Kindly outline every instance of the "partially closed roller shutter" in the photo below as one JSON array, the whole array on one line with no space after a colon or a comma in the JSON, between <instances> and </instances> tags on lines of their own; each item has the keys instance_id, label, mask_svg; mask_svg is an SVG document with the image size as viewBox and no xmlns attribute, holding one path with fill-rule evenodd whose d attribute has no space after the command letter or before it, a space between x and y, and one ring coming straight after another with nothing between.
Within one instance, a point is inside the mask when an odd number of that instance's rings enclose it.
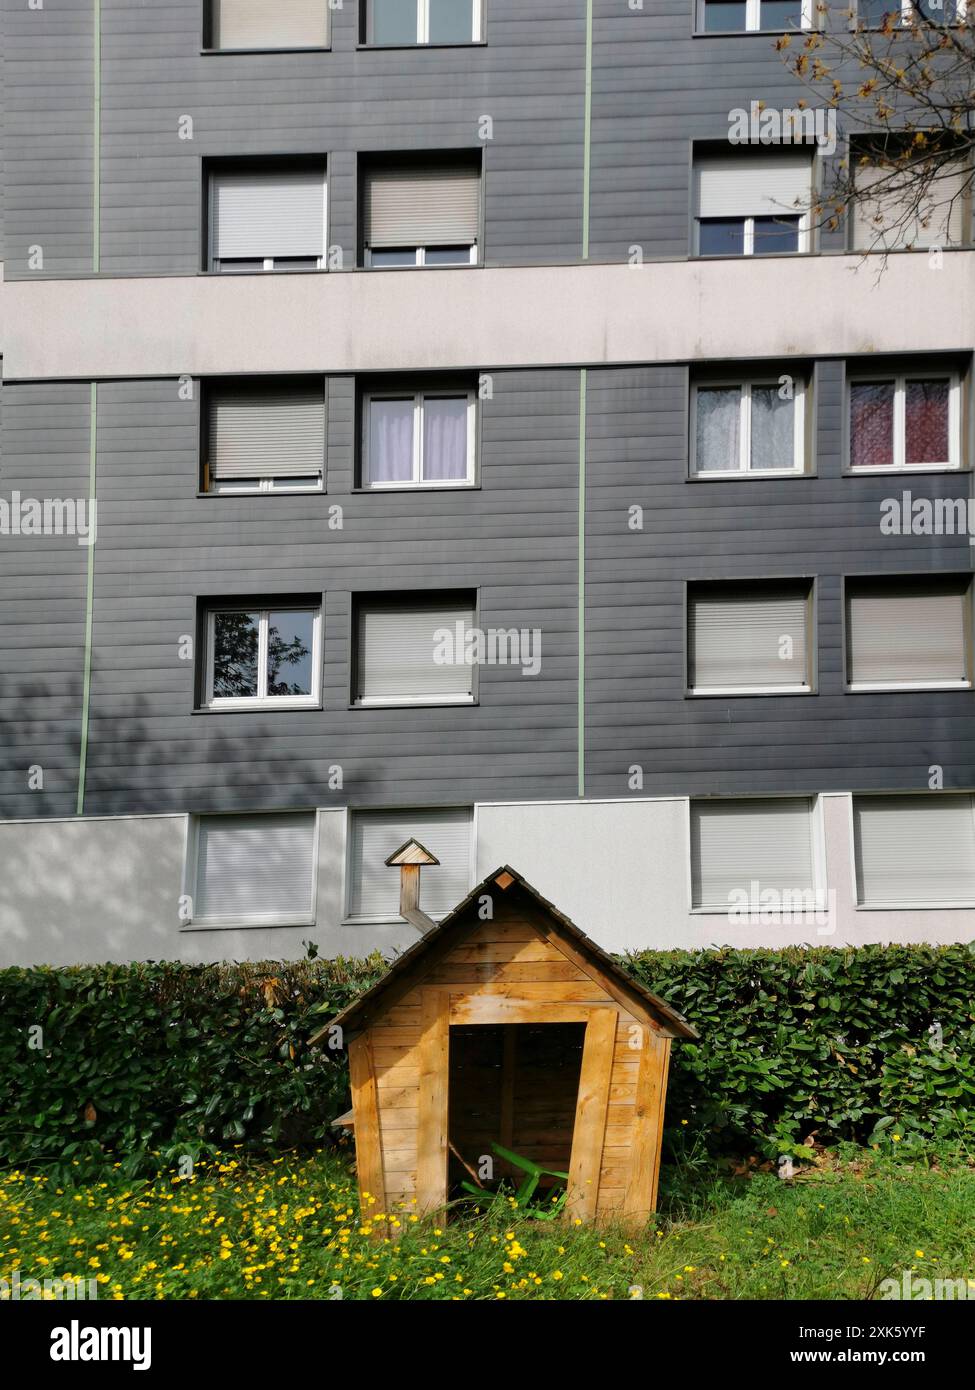
<instances>
[{"instance_id":1,"label":"partially closed roller shutter","mask_svg":"<svg viewBox=\"0 0 975 1390\"><path fill-rule=\"evenodd\" d=\"M694 162L695 214L701 218L723 218L757 216L795 216L807 209L810 203L812 180L812 159L809 153L800 151L784 154L743 149L733 156L702 157Z\"/></svg>"},{"instance_id":2,"label":"partially closed roller shutter","mask_svg":"<svg viewBox=\"0 0 975 1390\"><path fill-rule=\"evenodd\" d=\"M944 165L933 181L926 195L915 209L917 190L916 180L907 169L904 175L905 188L870 196L870 190L883 183L900 182L900 175L891 170L868 164L855 169L855 185L859 196L852 208L854 248L886 250L908 247L955 246L966 244L969 239L970 205L968 186L970 175L967 164L954 165Z\"/></svg>"},{"instance_id":3,"label":"partially closed roller shutter","mask_svg":"<svg viewBox=\"0 0 975 1390\"><path fill-rule=\"evenodd\" d=\"M896 907L954 905L975 906L975 815L970 795L939 794L927 796L854 797L854 822L858 899L862 905Z\"/></svg>"},{"instance_id":4,"label":"partially closed roller shutter","mask_svg":"<svg viewBox=\"0 0 975 1390\"><path fill-rule=\"evenodd\" d=\"M245 385L212 388L208 405L208 458L211 480L275 477L317 477L322 473L324 450L324 387L319 385L294 388L251 388Z\"/></svg>"},{"instance_id":5,"label":"partially closed roller shutter","mask_svg":"<svg viewBox=\"0 0 975 1390\"><path fill-rule=\"evenodd\" d=\"M301 257L321 257L324 253L324 215L325 175L323 167L281 170L215 171L211 177L212 254L219 260Z\"/></svg>"},{"instance_id":6,"label":"partially closed roller shutter","mask_svg":"<svg viewBox=\"0 0 975 1390\"><path fill-rule=\"evenodd\" d=\"M809 680L807 625L809 609L808 590L792 587L782 591L766 586L722 589L710 587L690 593L689 601L689 684L694 690L791 687L805 687Z\"/></svg>"},{"instance_id":7,"label":"partially closed roller shutter","mask_svg":"<svg viewBox=\"0 0 975 1390\"><path fill-rule=\"evenodd\" d=\"M970 581L965 577L943 579L899 580L881 584L848 582L847 590L847 671L850 684L921 685L964 682L969 680L969 659L967 635Z\"/></svg>"},{"instance_id":8,"label":"partially closed roller shutter","mask_svg":"<svg viewBox=\"0 0 975 1390\"><path fill-rule=\"evenodd\" d=\"M750 899L766 890L803 897L791 901L814 906L816 882L812 834L812 807L809 799L764 800L691 804L692 907L726 910L738 905L737 894L746 893ZM783 910L790 901L782 896Z\"/></svg>"},{"instance_id":9,"label":"partially closed roller shutter","mask_svg":"<svg viewBox=\"0 0 975 1390\"><path fill-rule=\"evenodd\" d=\"M461 662L438 663L435 658L439 642L437 634L445 629L453 638L458 622L467 631L473 620L473 602L435 601L408 606L398 603L370 602L362 605L358 610L357 692L359 701L462 698L472 693L472 666ZM452 654L460 654L455 642Z\"/></svg>"},{"instance_id":10,"label":"partially closed roller shutter","mask_svg":"<svg viewBox=\"0 0 975 1390\"><path fill-rule=\"evenodd\" d=\"M365 244L369 247L408 247L476 244L478 234L480 181L479 171L472 165L453 166L398 166L378 167L368 170L365 178L363 226Z\"/></svg>"},{"instance_id":11,"label":"partially closed roller shutter","mask_svg":"<svg viewBox=\"0 0 975 1390\"><path fill-rule=\"evenodd\" d=\"M362 812L353 813L351 823L349 915L395 921L399 916L400 870L385 866L385 860L409 838L414 837L441 862L438 866L426 866L420 872L420 906L429 916L439 919L459 903L471 888L472 854L472 814L469 808L451 809Z\"/></svg>"},{"instance_id":12,"label":"partially closed roller shutter","mask_svg":"<svg viewBox=\"0 0 975 1390\"><path fill-rule=\"evenodd\" d=\"M245 49L311 47L322 47L327 44L328 0L212 0L212 19L211 46L220 49Z\"/></svg>"},{"instance_id":13,"label":"partially closed roller shutter","mask_svg":"<svg viewBox=\"0 0 975 1390\"><path fill-rule=\"evenodd\" d=\"M198 825L194 920L202 919L279 921L283 923L308 921L313 911L313 882L315 813L201 816Z\"/></svg>"}]
</instances>

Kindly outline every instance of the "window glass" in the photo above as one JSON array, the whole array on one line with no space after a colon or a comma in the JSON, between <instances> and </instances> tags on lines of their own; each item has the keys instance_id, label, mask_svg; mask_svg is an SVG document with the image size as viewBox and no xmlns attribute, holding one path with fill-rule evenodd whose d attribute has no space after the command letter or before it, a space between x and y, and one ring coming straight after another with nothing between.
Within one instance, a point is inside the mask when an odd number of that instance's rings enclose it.
<instances>
[{"instance_id":1,"label":"window glass","mask_svg":"<svg viewBox=\"0 0 975 1390\"><path fill-rule=\"evenodd\" d=\"M704 32L718 32L741 31L746 28L746 0L706 0L704 7Z\"/></svg>"},{"instance_id":2,"label":"window glass","mask_svg":"<svg viewBox=\"0 0 975 1390\"><path fill-rule=\"evenodd\" d=\"M905 463L910 464L943 463L949 461L949 407L950 389L948 380L908 380L905 390Z\"/></svg>"},{"instance_id":3,"label":"window glass","mask_svg":"<svg viewBox=\"0 0 975 1390\"><path fill-rule=\"evenodd\" d=\"M464 397L424 398L424 434L423 478L427 481L441 480L446 481L465 480L468 472L468 398Z\"/></svg>"},{"instance_id":4,"label":"window glass","mask_svg":"<svg viewBox=\"0 0 975 1390\"><path fill-rule=\"evenodd\" d=\"M312 694L312 678L314 631L314 614L311 610L270 611L268 625L268 682L267 693L272 696L307 695Z\"/></svg>"},{"instance_id":5,"label":"window glass","mask_svg":"<svg viewBox=\"0 0 975 1390\"><path fill-rule=\"evenodd\" d=\"M744 255L744 218L702 218L699 222L699 254L704 255Z\"/></svg>"},{"instance_id":6,"label":"window glass","mask_svg":"<svg viewBox=\"0 0 975 1390\"><path fill-rule=\"evenodd\" d=\"M369 37L371 42L377 44L415 44L417 40L417 8L415 0L370 0L371 31Z\"/></svg>"},{"instance_id":7,"label":"window glass","mask_svg":"<svg viewBox=\"0 0 975 1390\"><path fill-rule=\"evenodd\" d=\"M258 661L260 614L244 612L217 612L214 616L213 694L216 698L258 696Z\"/></svg>"},{"instance_id":8,"label":"window glass","mask_svg":"<svg viewBox=\"0 0 975 1390\"><path fill-rule=\"evenodd\" d=\"M850 451L852 467L888 467L893 465L893 430L895 389L893 381L883 382L854 382L850 387Z\"/></svg>"},{"instance_id":9,"label":"window glass","mask_svg":"<svg viewBox=\"0 0 975 1390\"><path fill-rule=\"evenodd\" d=\"M413 477L413 460L414 398L404 399L372 399L369 403L369 439L368 480L373 483L410 482Z\"/></svg>"},{"instance_id":10,"label":"window glass","mask_svg":"<svg viewBox=\"0 0 975 1390\"><path fill-rule=\"evenodd\" d=\"M795 461L795 439L794 435L795 399L781 399L777 385L753 386L751 393L751 469L792 469Z\"/></svg>"},{"instance_id":11,"label":"window glass","mask_svg":"<svg viewBox=\"0 0 975 1390\"><path fill-rule=\"evenodd\" d=\"M760 27L769 30L800 28L802 21L802 0L761 0L760 11Z\"/></svg>"},{"instance_id":12,"label":"window glass","mask_svg":"<svg viewBox=\"0 0 975 1390\"><path fill-rule=\"evenodd\" d=\"M473 12L474 0L428 0L429 10L429 42L434 43L470 43L473 37Z\"/></svg>"},{"instance_id":13,"label":"window glass","mask_svg":"<svg viewBox=\"0 0 975 1390\"><path fill-rule=\"evenodd\" d=\"M370 262L372 266L415 266L417 262L416 249L397 249L395 250L372 250L370 254Z\"/></svg>"},{"instance_id":14,"label":"window glass","mask_svg":"<svg viewBox=\"0 0 975 1390\"><path fill-rule=\"evenodd\" d=\"M740 467L740 429L741 392L739 387L699 388L696 393L697 408L696 468L698 472L734 470Z\"/></svg>"},{"instance_id":15,"label":"window glass","mask_svg":"<svg viewBox=\"0 0 975 1390\"><path fill-rule=\"evenodd\" d=\"M754 222L754 255L763 254L797 252L799 248L799 226L800 220L798 216L776 216L772 217L755 217Z\"/></svg>"}]
</instances>

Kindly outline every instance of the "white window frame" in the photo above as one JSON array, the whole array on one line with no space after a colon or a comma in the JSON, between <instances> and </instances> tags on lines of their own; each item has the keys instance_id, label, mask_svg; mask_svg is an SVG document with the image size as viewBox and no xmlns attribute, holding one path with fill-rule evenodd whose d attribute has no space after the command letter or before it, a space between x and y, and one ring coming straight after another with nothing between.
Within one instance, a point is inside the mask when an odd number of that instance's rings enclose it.
<instances>
[{"instance_id":1,"label":"white window frame","mask_svg":"<svg viewBox=\"0 0 975 1390\"><path fill-rule=\"evenodd\" d=\"M415 46L425 46L430 44L430 13L429 0L416 0L417 20ZM472 28L473 36L469 42L478 44L483 38L483 8L484 0L473 0L473 23ZM374 35L373 0L366 0L366 45L374 45L376 41ZM452 46L454 45L437 45L436 46ZM810 0L803 0L807 4Z\"/></svg>"},{"instance_id":2,"label":"white window frame","mask_svg":"<svg viewBox=\"0 0 975 1390\"><path fill-rule=\"evenodd\" d=\"M696 254L708 258L714 253L701 253L700 248L700 228L702 224L716 220L739 221L743 222L743 241L742 258L755 256L755 223L758 215L729 218L711 218L698 215L695 218L698 248ZM792 217L798 218L797 239L797 248L796 252L786 251L771 251L759 253L763 256L770 255L796 255L810 252L811 243L810 232L810 210L791 212L782 210L781 218Z\"/></svg>"},{"instance_id":3,"label":"white window frame","mask_svg":"<svg viewBox=\"0 0 975 1390\"><path fill-rule=\"evenodd\" d=\"M850 681L849 627L850 615L850 595L848 581L843 584L843 618L844 640L843 645L844 687L847 694L867 693L956 690L972 689L972 680L968 679L906 682L902 681L862 682ZM971 609L973 601L973 583L969 581L965 604L965 623L964 636L966 663L971 667L973 642ZM891 580L906 579L919 576L891 576Z\"/></svg>"},{"instance_id":4,"label":"white window frame","mask_svg":"<svg viewBox=\"0 0 975 1390\"><path fill-rule=\"evenodd\" d=\"M967 0L955 0L954 9L954 18L948 18L947 13L952 5L952 0L943 0L946 17L944 21L945 25L964 21L967 9ZM912 16L915 12L912 0L901 0L902 12L902 21L905 26L910 27Z\"/></svg>"},{"instance_id":5,"label":"white window frame","mask_svg":"<svg viewBox=\"0 0 975 1390\"><path fill-rule=\"evenodd\" d=\"M367 490L386 491L421 489L465 488L473 486L475 478L476 431L476 398L473 389L452 391L448 388L412 391L380 390L364 392L362 415L362 487ZM467 398L467 470L464 480L423 479L422 473L425 421L425 404L427 399ZM397 401L413 401L413 475L410 481L374 482L369 480L370 446L369 428L371 404L375 401Z\"/></svg>"},{"instance_id":6,"label":"white window frame","mask_svg":"<svg viewBox=\"0 0 975 1390\"><path fill-rule=\"evenodd\" d=\"M203 917L196 913L199 882L199 832L201 820L214 816L238 815L246 817L264 813L251 811L231 812L220 811L192 814L187 817L187 827L184 836L184 860L182 878L182 897L188 898L193 908L191 916L179 918L179 931L220 930L294 926L298 927L315 926L317 922L320 826L320 811L316 809L299 808L283 814L299 814L303 811L313 817L312 844L312 877L309 915L293 915L275 914L265 917Z\"/></svg>"},{"instance_id":7,"label":"white window frame","mask_svg":"<svg viewBox=\"0 0 975 1390\"><path fill-rule=\"evenodd\" d=\"M319 473L317 479L295 477L290 483L284 484L285 475L278 477L273 476L256 479L237 479L229 478L211 482L208 495L233 495L286 494L321 492L323 488L323 474Z\"/></svg>"},{"instance_id":8,"label":"white window frame","mask_svg":"<svg viewBox=\"0 0 975 1390\"><path fill-rule=\"evenodd\" d=\"M961 380L958 372L933 370L927 373L920 369L899 373L882 373L856 372L847 379L846 399L847 471L852 474L865 475L939 473L961 470ZM911 464L906 462L906 387L909 382L946 380L949 385L948 443L949 455L948 461ZM889 382L894 383L893 463L889 465L852 465L852 386L859 384L883 384Z\"/></svg>"},{"instance_id":9,"label":"white window frame","mask_svg":"<svg viewBox=\"0 0 975 1390\"><path fill-rule=\"evenodd\" d=\"M207 242L208 269L211 274L259 274L275 271L275 257L246 257L234 259L221 259L216 255L215 238L216 222L214 202L216 189L215 173L220 173L218 169L211 172L207 178L208 221ZM323 164L322 170L323 196L323 252L317 257L315 266L288 272L287 263L290 258L279 258L282 262L282 273L309 273L328 269L329 226L328 221L328 168ZM263 259L262 270L235 271L224 270L223 267Z\"/></svg>"},{"instance_id":10,"label":"white window frame","mask_svg":"<svg viewBox=\"0 0 975 1390\"><path fill-rule=\"evenodd\" d=\"M809 809L811 849L814 883L812 888L819 905L801 914L812 923L824 913L831 913L827 868L825 822L822 795L814 794L807 796L786 794L781 796L758 797L757 800L784 801L806 801ZM700 797L689 797L684 800L685 814L685 888L688 914L692 916L717 916L728 917L730 908L726 907L694 905L693 859L693 802L709 799ZM768 925L767 911L760 908L756 913L741 914L738 924L745 926L757 924ZM729 796L714 799L718 801L744 801L750 798Z\"/></svg>"},{"instance_id":11,"label":"white window frame","mask_svg":"<svg viewBox=\"0 0 975 1390\"><path fill-rule=\"evenodd\" d=\"M745 0L746 5L745 28L744 32L764 32L768 33L785 32L794 32L791 30L780 30L773 28L763 29L761 25L761 0ZM814 25L816 0L802 0L800 29L809 31ZM699 0L698 11L698 32L705 32L705 18L708 0ZM716 33L722 31L707 31Z\"/></svg>"},{"instance_id":12,"label":"white window frame","mask_svg":"<svg viewBox=\"0 0 975 1390\"><path fill-rule=\"evenodd\" d=\"M806 623L806 673L804 682L785 685L710 686L691 684L691 638L694 610L693 595L689 589L685 590L685 625L684 650L686 694L691 698L729 697L781 695L785 696L812 695L816 689L817 629L816 587L815 582L801 578L795 581L787 579L777 581L785 585L803 583L809 585L804 600ZM722 582L731 588L749 582L740 580L717 581L709 580L704 583L716 589ZM772 590L773 584L767 585Z\"/></svg>"},{"instance_id":13,"label":"white window frame","mask_svg":"<svg viewBox=\"0 0 975 1390\"><path fill-rule=\"evenodd\" d=\"M779 378L761 376L746 379L738 378L703 380L692 383L690 422L690 473L695 479L710 480L724 480L742 478L778 478L799 476L805 472L806 382L804 377L794 376L794 465L789 469L751 469L751 392L754 387L779 387ZM739 462L737 468L697 470L697 397L700 389L739 389ZM779 375L793 375L784 372Z\"/></svg>"},{"instance_id":14,"label":"white window frame","mask_svg":"<svg viewBox=\"0 0 975 1390\"><path fill-rule=\"evenodd\" d=\"M216 605L207 609L205 667L205 705L207 709L221 711L267 709L273 710L318 708L321 704L322 658L322 606L283 603L277 606L249 605L245 602ZM271 696L267 695L269 614L279 609L286 611L304 611L313 613L312 690L308 695ZM258 694L254 696L214 696L215 617L219 613L244 613L252 611L259 613L258 670Z\"/></svg>"},{"instance_id":15,"label":"white window frame","mask_svg":"<svg viewBox=\"0 0 975 1390\"><path fill-rule=\"evenodd\" d=\"M428 250L437 250L437 247L390 247L375 247L380 253L390 251L408 251L414 254L415 259L413 264L397 265L373 265L373 247L365 248L365 263L367 268L373 268L386 271L403 271L415 268L450 269L465 265L462 260L451 264L435 264L427 265L426 254ZM478 265L478 247L476 242L469 247L469 264Z\"/></svg>"},{"instance_id":16,"label":"white window frame","mask_svg":"<svg viewBox=\"0 0 975 1390\"><path fill-rule=\"evenodd\" d=\"M903 793L866 792L848 794L848 852L852 878L854 910L858 912L927 911L950 911L975 908L975 901L942 902L925 904L888 902L884 903L867 903L862 900L862 889L856 851L856 799L860 796L872 799L887 795L894 801L904 796L917 796L925 793ZM971 813L975 819L975 795L963 792L944 791L931 794L932 802L938 797L968 796Z\"/></svg>"},{"instance_id":17,"label":"white window frame","mask_svg":"<svg viewBox=\"0 0 975 1390\"><path fill-rule=\"evenodd\" d=\"M343 898L344 910L342 925L397 924L400 920L398 909L392 917L388 915L354 914L352 900L355 838L352 821L355 817L373 812L398 812L405 810L441 809L446 811L471 812L467 877L468 889L475 884L477 832L477 804L472 806L468 803L443 807L417 808L401 808L397 806L363 807L346 807L345 845L345 874Z\"/></svg>"}]
</instances>

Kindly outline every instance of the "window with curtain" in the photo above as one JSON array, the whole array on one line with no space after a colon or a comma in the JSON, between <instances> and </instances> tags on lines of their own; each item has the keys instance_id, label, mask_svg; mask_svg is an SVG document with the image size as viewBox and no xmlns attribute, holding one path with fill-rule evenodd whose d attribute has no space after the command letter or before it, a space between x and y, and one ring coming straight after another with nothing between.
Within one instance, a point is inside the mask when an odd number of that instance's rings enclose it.
<instances>
[{"instance_id":1,"label":"window with curtain","mask_svg":"<svg viewBox=\"0 0 975 1390\"><path fill-rule=\"evenodd\" d=\"M815 910L820 907L813 833L813 806L808 797L727 801L692 801L690 808L691 850L691 907L699 910L728 911L742 902L741 894L760 911L763 894L778 894L784 910Z\"/></svg>"},{"instance_id":2,"label":"window with curtain","mask_svg":"<svg viewBox=\"0 0 975 1390\"><path fill-rule=\"evenodd\" d=\"M328 0L209 0L209 23L208 46L216 50L255 50L326 47L328 42Z\"/></svg>"},{"instance_id":3,"label":"window with curtain","mask_svg":"<svg viewBox=\"0 0 975 1390\"><path fill-rule=\"evenodd\" d=\"M695 252L699 255L756 255L808 251L810 246L810 209L813 181L813 152L801 146L750 148L742 145L729 154L695 154L693 174L695 225Z\"/></svg>"},{"instance_id":4,"label":"window with curtain","mask_svg":"<svg viewBox=\"0 0 975 1390\"><path fill-rule=\"evenodd\" d=\"M971 575L920 575L846 580L847 683L851 689L970 687L971 683Z\"/></svg>"},{"instance_id":5,"label":"window with curtain","mask_svg":"<svg viewBox=\"0 0 975 1390\"><path fill-rule=\"evenodd\" d=\"M778 372L766 378L730 382L703 380L692 386L692 423L691 472L699 476L715 476L803 472L804 464L805 381L792 373Z\"/></svg>"},{"instance_id":6,"label":"window with curtain","mask_svg":"<svg viewBox=\"0 0 975 1390\"><path fill-rule=\"evenodd\" d=\"M361 485L371 488L468 486L474 482L475 439L475 394L473 390L433 389L410 391L366 391L362 397Z\"/></svg>"},{"instance_id":7,"label":"window with curtain","mask_svg":"<svg viewBox=\"0 0 975 1390\"><path fill-rule=\"evenodd\" d=\"M699 32L710 33L756 31L787 31L813 27L816 0L697 0L697 25Z\"/></svg>"},{"instance_id":8,"label":"window with curtain","mask_svg":"<svg viewBox=\"0 0 975 1390\"><path fill-rule=\"evenodd\" d=\"M313 923L315 902L316 814L309 812L201 816L194 822L195 862L192 889L192 922L197 925L307 925Z\"/></svg>"},{"instance_id":9,"label":"window with curtain","mask_svg":"<svg viewBox=\"0 0 975 1390\"><path fill-rule=\"evenodd\" d=\"M325 166L302 162L291 165L283 161L279 164L238 164L214 167L208 173L209 221L209 269L223 273L319 269L325 266L326 186Z\"/></svg>"},{"instance_id":10,"label":"window with curtain","mask_svg":"<svg viewBox=\"0 0 975 1390\"><path fill-rule=\"evenodd\" d=\"M365 16L364 42L371 45L404 46L420 44L467 44L480 41L482 34L482 0L364 0Z\"/></svg>"},{"instance_id":11,"label":"window with curtain","mask_svg":"<svg viewBox=\"0 0 975 1390\"><path fill-rule=\"evenodd\" d=\"M204 703L211 709L290 708L317 706L320 702L321 672L321 605L277 604L223 605L206 608L205 661Z\"/></svg>"},{"instance_id":12,"label":"window with curtain","mask_svg":"<svg viewBox=\"0 0 975 1390\"><path fill-rule=\"evenodd\" d=\"M385 861L411 837L416 839L441 863L420 869L420 908L437 921L454 908L471 891L473 867L473 824L471 808L467 808L407 809L353 812L350 816L347 909L349 917L394 922L399 920L400 870L386 866Z\"/></svg>"},{"instance_id":13,"label":"window with curtain","mask_svg":"<svg viewBox=\"0 0 975 1390\"><path fill-rule=\"evenodd\" d=\"M922 907L975 906L975 806L970 794L936 793L927 795L856 796L853 800L854 843L859 906L899 908Z\"/></svg>"},{"instance_id":14,"label":"window with curtain","mask_svg":"<svg viewBox=\"0 0 975 1390\"><path fill-rule=\"evenodd\" d=\"M408 597L363 597L356 606L356 651L355 696L358 705L473 703L473 665L467 662L465 635L474 622L474 598L473 594L428 595L422 594Z\"/></svg>"},{"instance_id":15,"label":"window with curtain","mask_svg":"<svg viewBox=\"0 0 975 1390\"><path fill-rule=\"evenodd\" d=\"M885 140L853 142L850 151L857 197L851 208L852 246L859 251L884 251L938 247L947 248L971 244L970 159L966 154L953 161L904 158L899 141L891 136Z\"/></svg>"},{"instance_id":16,"label":"window with curtain","mask_svg":"<svg viewBox=\"0 0 975 1390\"><path fill-rule=\"evenodd\" d=\"M911 470L959 468L961 461L961 416L959 376L955 373L877 374L860 377L851 374L848 385L849 463L852 470Z\"/></svg>"},{"instance_id":17,"label":"window with curtain","mask_svg":"<svg viewBox=\"0 0 975 1390\"><path fill-rule=\"evenodd\" d=\"M303 491L321 488L325 447L325 397L322 377L282 381L248 378L235 381L216 380L205 385L204 490L219 493Z\"/></svg>"},{"instance_id":18,"label":"window with curtain","mask_svg":"<svg viewBox=\"0 0 975 1390\"><path fill-rule=\"evenodd\" d=\"M458 157L432 156L404 162L369 161L364 167L362 181L362 234L365 265L376 268L432 267L476 264L480 215L481 173L479 160L466 155Z\"/></svg>"},{"instance_id":19,"label":"window with curtain","mask_svg":"<svg viewBox=\"0 0 975 1390\"><path fill-rule=\"evenodd\" d=\"M812 689L811 589L808 581L775 580L746 583L713 582L689 585L687 602L688 684L694 694L746 694L754 692L806 693Z\"/></svg>"}]
</instances>

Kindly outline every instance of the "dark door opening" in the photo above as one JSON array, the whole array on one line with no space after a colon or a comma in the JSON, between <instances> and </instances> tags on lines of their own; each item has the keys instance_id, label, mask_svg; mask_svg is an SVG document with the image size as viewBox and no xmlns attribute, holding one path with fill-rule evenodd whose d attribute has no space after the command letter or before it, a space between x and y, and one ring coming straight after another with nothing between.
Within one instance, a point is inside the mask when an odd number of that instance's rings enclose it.
<instances>
[{"instance_id":1,"label":"dark door opening","mask_svg":"<svg viewBox=\"0 0 975 1390\"><path fill-rule=\"evenodd\" d=\"M449 1029L449 1142L448 1194L452 1198L462 1195L460 1184L477 1173L489 1196L503 1179L509 1188L517 1187L525 1174L492 1153L493 1142L545 1168L568 1173L577 1105L585 1028L585 1023L456 1026ZM565 1186L556 1179L544 1177L539 1181L538 1197L551 1188Z\"/></svg>"}]
</instances>

